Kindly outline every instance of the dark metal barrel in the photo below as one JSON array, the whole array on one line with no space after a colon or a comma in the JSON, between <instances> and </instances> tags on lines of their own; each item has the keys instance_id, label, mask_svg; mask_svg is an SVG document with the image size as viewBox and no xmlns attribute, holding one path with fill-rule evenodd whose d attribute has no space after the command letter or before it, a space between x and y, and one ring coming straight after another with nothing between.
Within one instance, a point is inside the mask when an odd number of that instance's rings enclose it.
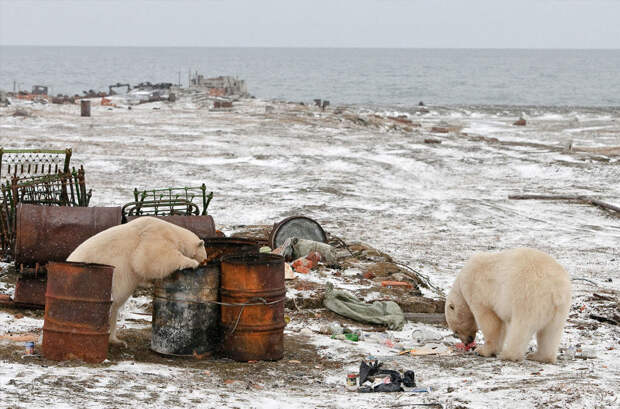
<instances>
[{"instance_id":1,"label":"dark metal barrel","mask_svg":"<svg viewBox=\"0 0 620 409\"><path fill-rule=\"evenodd\" d=\"M171 223L191 231L201 238L212 237L216 237L216 231L213 218L209 215L190 215L186 216L180 215L171 215L169 216L151 216ZM128 222L143 216L126 216L127 223Z\"/></svg>"},{"instance_id":2,"label":"dark metal barrel","mask_svg":"<svg viewBox=\"0 0 620 409\"><path fill-rule=\"evenodd\" d=\"M20 204L17 209L15 255L15 264L33 265L38 263L43 265L49 261L63 261L84 241L98 233L109 228L120 224L122 216L121 207L86 207L48 206L25 204Z\"/></svg>"},{"instance_id":3,"label":"dark metal barrel","mask_svg":"<svg viewBox=\"0 0 620 409\"><path fill-rule=\"evenodd\" d=\"M220 316L219 296L220 276L220 260L223 255L253 253L258 254L259 244L253 240L229 238L204 238L208 260L207 264L195 270L189 269L177 271L164 279L156 282L154 288L151 349L159 354L182 356L200 355L213 352L219 348L221 339Z\"/></svg>"},{"instance_id":4,"label":"dark metal barrel","mask_svg":"<svg viewBox=\"0 0 620 409\"><path fill-rule=\"evenodd\" d=\"M90 117L91 111L91 101L89 100L81 100L81 116L84 117Z\"/></svg>"},{"instance_id":5,"label":"dark metal barrel","mask_svg":"<svg viewBox=\"0 0 620 409\"><path fill-rule=\"evenodd\" d=\"M219 305L209 301L218 301L219 295L220 270L218 265L208 264L195 270L189 269L177 271L166 278L155 283L153 305L151 349L156 352L168 355L185 355L202 354L214 351L219 344L220 340L219 320L220 314Z\"/></svg>"},{"instance_id":6,"label":"dark metal barrel","mask_svg":"<svg viewBox=\"0 0 620 409\"><path fill-rule=\"evenodd\" d=\"M286 291L284 281L284 258L273 254L252 254L239 256L228 256L223 258L221 264L222 275L220 291L222 303L221 320L224 333L223 352L231 358L238 361L261 360L277 360L283 358L284 348L283 342L284 316L284 306Z\"/></svg>"},{"instance_id":7,"label":"dark metal barrel","mask_svg":"<svg viewBox=\"0 0 620 409\"><path fill-rule=\"evenodd\" d=\"M57 360L80 359L86 362L99 363L106 359L108 350L112 279L114 267L106 265L69 262L49 262L47 270L48 278L47 282L42 351L46 359Z\"/></svg>"}]
</instances>

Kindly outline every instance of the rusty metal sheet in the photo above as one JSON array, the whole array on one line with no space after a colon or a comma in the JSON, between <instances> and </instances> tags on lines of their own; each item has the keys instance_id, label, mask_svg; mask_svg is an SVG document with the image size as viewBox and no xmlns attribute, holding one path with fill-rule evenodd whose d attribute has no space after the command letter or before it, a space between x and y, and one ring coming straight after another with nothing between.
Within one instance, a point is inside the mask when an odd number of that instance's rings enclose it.
<instances>
[{"instance_id":1,"label":"rusty metal sheet","mask_svg":"<svg viewBox=\"0 0 620 409\"><path fill-rule=\"evenodd\" d=\"M106 229L121 224L121 207L78 207L56 206L58 207L24 204L20 204L17 210L15 254L15 264L34 265L38 263L43 265L50 261L64 261L74 249L87 239Z\"/></svg>"},{"instance_id":2,"label":"rusty metal sheet","mask_svg":"<svg viewBox=\"0 0 620 409\"><path fill-rule=\"evenodd\" d=\"M114 267L105 265L68 262L50 262L47 267L48 273L48 282L46 292L46 302L44 319L42 352L47 359L57 360L80 359L86 362L98 363L106 359L109 339L109 326L111 299L111 290Z\"/></svg>"},{"instance_id":3,"label":"rusty metal sheet","mask_svg":"<svg viewBox=\"0 0 620 409\"><path fill-rule=\"evenodd\" d=\"M45 295L47 283L45 275L32 276L26 275L22 275L17 280L13 299L16 304L21 304L41 308L45 305Z\"/></svg>"},{"instance_id":4,"label":"rusty metal sheet","mask_svg":"<svg viewBox=\"0 0 620 409\"><path fill-rule=\"evenodd\" d=\"M171 223L191 231L202 239L212 237L216 237L216 232L214 220L211 215L193 215L189 216L181 215L171 215L169 216L148 216L150 217L154 217ZM126 216L127 223L128 222L142 216Z\"/></svg>"},{"instance_id":5,"label":"rusty metal sheet","mask_svg":"<svg viewBox=\"0 0 620 409\"><path fill-rule=\"evenodd\" d=\"M222 301L221 320L224 333L222 348L224 353L231 358L238 361L261 360L280 360L284 355L283 332L285 326L284 315L284 304L286 292L284 281L284 257L270 254L249 254L245 255L224 257L221 262L222 275L220 292ZM244 306L237 304L254 304Z\"/></svg>"}]
</instances>

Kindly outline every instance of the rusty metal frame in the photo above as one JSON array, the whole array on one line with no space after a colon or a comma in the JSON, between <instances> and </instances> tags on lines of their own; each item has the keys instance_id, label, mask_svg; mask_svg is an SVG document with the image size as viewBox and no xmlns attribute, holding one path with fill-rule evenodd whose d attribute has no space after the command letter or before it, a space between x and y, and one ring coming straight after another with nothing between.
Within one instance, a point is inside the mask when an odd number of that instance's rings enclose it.
<instances>
[{"instance_id":1,"label":"rusty metal frame","mask_svg":"<svg viewBox=\"0 0 620 409\"><path fill-rule=\"evenodd\" d=\"M9 180L14 177L20 177L37 176L62 172L66 173L70 172L70 160L72 153L72 148L62 150L30 149L7 149L0 147L0 183L5 180Z\"/></svg>"},{"instance_id":2,"label":"rusty metal frame","mask_svg":"<svg viewBox=\"0 0 620 409\"><path fill-rule=\"evenodd\" d=\"M143 190L134 189L134 201L128 203L123 206L122 210L124 219L128 216L142 216L147 215L158 216L181 215L207 215L207 209L213 197L213 192L206 193L206 186L203 182L202 186L194 187L164 188L157 189ZM202 204L202 212L199 206L194 201L201 198Z\"/></svg>"}]
</instances>

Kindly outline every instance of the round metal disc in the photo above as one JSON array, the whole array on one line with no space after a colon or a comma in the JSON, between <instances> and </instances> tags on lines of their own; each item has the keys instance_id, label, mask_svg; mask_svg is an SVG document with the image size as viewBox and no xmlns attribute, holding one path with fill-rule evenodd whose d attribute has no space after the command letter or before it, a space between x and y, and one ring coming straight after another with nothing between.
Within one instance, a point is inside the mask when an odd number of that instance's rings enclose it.
<instances>
[{"instance_id":1,"label":"round metal disc","mask_svg":"<svg viewBox=\"0 0 620 409\"><path fill-rule=\"evenodd\" d=\"M271 233L269 241L272 249L274 249L282 245L289 237L294 237L326 243L327 241L327 236L320 224L314 220L304 216L294 216L285 219L275 225Z\"/></svg>"}]
</instances>

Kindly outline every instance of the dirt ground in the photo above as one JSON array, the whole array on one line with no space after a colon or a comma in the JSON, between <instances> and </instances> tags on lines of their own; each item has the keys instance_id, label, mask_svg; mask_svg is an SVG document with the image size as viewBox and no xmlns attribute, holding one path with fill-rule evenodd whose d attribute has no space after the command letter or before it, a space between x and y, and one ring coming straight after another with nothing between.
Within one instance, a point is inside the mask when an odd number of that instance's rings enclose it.
<instances>
[{"instance_id":1,"label":"dirt ground","mask_svg":"<svg viewBox=\"0 0 620 409\"><path fill-rule=\"evenodd\" d=\"M619 408L620 344L618 297L620 278L620 229L617 214L576 202L511 200L508 195L530 193L585 195L620 204L620 158L615 152L620 143L620 111L611 108L479 107L428 107L427 112L400 111L396 108L335 107L324 112L307 106L259 100L238 102L230 112L209 112L181 99L176 105L147 104L131 109L93 106L91 119L79 118L76 106L29 106L32 117L12 118L12 107L0 110L0 146L73 148L72 163L85 165L87 184L93 191L93 206L119 206L131 200L134 187L194 186L204 182L216 193L210 209L218 228L230 235L243 226L267 226L293 215L307 215L348 243L363 242L429 278L432 285L445 293L467 258L475 252L522 246L536 247L554 256L573 276L573 302L556 366L531 362L511 363L455 351L445 356L400 356L397 349L365 341L355 343L331 339L321 328L338 318L321 309L321 295L328 281L368 301L384 298L413 299L405 305L420 305L413 297L439 298L434 290L422 286L398 295L379 289L383 274L404 274L373 253L360 262L344 263L340 269L322 268L287 284L287 314L290 321L285 330L285 357L282 361L242 364L221 358L185 359L162 357L149 350L149 297L144 291L129 301L119 326L129 348L111 347L107 361L99 365L48 361L40 357L23 357L23 342L0 341L0 403L11 408L79 407L132 408L136 406L219 408L364 407L383 408L429 406L448 408ZM361 394L345 391L345 374L357 371L361 360L374 356L391 369L414 369L418 385L431 387L432 393ZM403 331L380 331L406 347L434 342L450 348L457 341L445 327L407 322ZM38 334L43 322L41 313L0 309L0 334ZM14 277L0 278L0 292L11 292ZM371 333L373 328L342 320L349 327ZM512 124L522 114L529 125L515 128ZM371 271L376 278L362 277ZM575 348L575 358L566 352Z\"/></svg>"}]
</instances>

